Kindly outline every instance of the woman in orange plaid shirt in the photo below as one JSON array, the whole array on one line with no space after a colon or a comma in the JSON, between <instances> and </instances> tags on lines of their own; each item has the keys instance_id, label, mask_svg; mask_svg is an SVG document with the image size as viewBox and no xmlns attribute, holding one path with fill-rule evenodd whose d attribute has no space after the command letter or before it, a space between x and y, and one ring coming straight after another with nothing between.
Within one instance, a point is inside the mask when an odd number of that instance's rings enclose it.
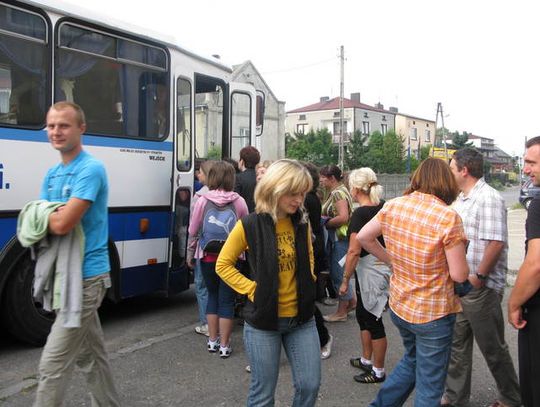
<instances>
[{"instance_id":1,"label":"woman in orange plaid shirt","mask_svg":"<svg viewBox=\"0 0 540 407\"><path fill-rule=\"evenodd\" d=\"M415 407L438 407L443 392L450 355L455 314L461 309L458 298L454 291L454 282L465 282L469 272L465 256L466 240L461 218L449 205L455 200L459 192L457 185L448 164L441 159L429 158L422 162L413 175L410 186L403 196L387 202L381 211L358 233L357 238L365 249L392 267L389 302L391 318L401 334L406 353L389 376L370 406L402 406L416 386ZM382 233L385 238L386 250L377 239Z\"/></svg>"}]
</instances>

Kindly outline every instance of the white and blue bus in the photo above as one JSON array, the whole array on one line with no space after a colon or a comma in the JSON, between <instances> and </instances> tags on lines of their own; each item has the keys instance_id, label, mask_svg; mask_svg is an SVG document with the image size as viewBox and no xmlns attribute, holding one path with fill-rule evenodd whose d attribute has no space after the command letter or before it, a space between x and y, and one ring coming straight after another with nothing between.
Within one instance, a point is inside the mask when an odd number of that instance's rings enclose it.
<instances>
[{"instance_id":1,"label":"white and blue bus","mask_svg":"<svg viewBox=\"0 0 540 407\"><path fill-rule=\"evenodd\" d=\"M16 238L16 218L24 204L38 197L41 183L47 169L59 161L58 153L48 144L44 119L49 106L56 101L72 101L80 105L86 113L87 129L83 142L85 149L104 162L108 173L110 188L109 198L110 252L113 285L107 296L114 301L150 293L173 295L188 288L192 280L185 263L190 201L193 193L195 160L238 157L239 150L246 145L256 145L257 137L262 131L264 96L250 84L231 83L232 69L213 57L203 57L178 46L171 40L86 11L54 1L0 1L0 309L3 327L21 340L38 345L44 342L54 316L46 312L32 299L33 263L28 251L22 248Z\"/></svg>"}]
</instances>

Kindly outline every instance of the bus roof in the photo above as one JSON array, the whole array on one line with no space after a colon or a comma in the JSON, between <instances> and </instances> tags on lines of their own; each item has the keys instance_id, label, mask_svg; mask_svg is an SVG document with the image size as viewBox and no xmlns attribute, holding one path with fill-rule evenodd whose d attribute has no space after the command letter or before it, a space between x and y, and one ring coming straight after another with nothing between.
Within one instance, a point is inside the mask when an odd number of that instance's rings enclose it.
<instances>
[{"instance_id":1,"label":"bus roof","mask_svg":"<svg viewBox=\"0 0 540 407\"><path fill-rule=\"evenodd\" d=\"M231 66L225 64L215 57L201 55L178 44L176 38L148 28L135 25L125 21L115 19L105 14L60 0L25 0L25 3L32 5L36 7L63 15L83 20L115 30L134 35L151 41L158 42L169 47L177 50L190 56L218 67L230 73L233 71Z\"/></svg>"}]
</instances>

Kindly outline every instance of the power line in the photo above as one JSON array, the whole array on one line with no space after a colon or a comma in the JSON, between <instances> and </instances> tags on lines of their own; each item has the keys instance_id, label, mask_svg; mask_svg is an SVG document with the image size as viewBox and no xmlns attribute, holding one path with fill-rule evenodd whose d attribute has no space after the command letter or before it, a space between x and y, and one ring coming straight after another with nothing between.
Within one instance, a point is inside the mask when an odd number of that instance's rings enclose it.
<instances>
[{"instance_id":1,"label":"power line","mask_svg":"<svg viewBox=\"0 0 540 407\"><path fill-rule=\"evenodd\" d=\"M288 72L296 70L300 70L320 65L327 63L331 61L335 61L335 57L332 57L332 58L316 62L306 65L296 67L273 71L263 72L261 74L265 75Z\"/></svg>"}]
</instances>

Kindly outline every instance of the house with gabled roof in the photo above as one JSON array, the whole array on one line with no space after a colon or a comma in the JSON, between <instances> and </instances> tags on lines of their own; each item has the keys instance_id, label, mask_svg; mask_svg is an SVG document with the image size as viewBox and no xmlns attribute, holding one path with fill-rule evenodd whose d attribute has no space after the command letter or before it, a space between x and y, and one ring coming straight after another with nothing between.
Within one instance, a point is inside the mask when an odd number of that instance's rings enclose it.
<instances>
[{"instance_id":1,"label":"house with gabled roof","mask_svg":"<svg viewBox=\"0 0 540 407\"><path fill-rule=\"evenodd\" d=\"M313 104L292 110L287 112L286 117L286 133L290 134L299 133L306 133L312 130L315 131L326 128L333 136L333 143L339 143L340 129L340 98L336 97L332 99L328 97L321 97L318 103ZM344 133L344 143L347 143L354 131L358 130L363 134L370 134L377 130L384 134L395 127L395 114L392 110L398 110L392 107L390 110L385 110L383 105L379 103L373 106L360 102L360 93L352 93L350 99L343 98L344 117L343 121Z\"/></svg>"},{"instance_id":2,"label":"house with gabled roof","mask_svg":"<svg viewBox=\"0 0 540 407\"><path fill-rule=\"evenodd\" d=\"M263 131L261 135L257 137L255 146L261 151L261 159L266 160L276 160L285 157L285 102L279 100L270 88L259 72L251 61L248 60L241 64L233 66L233 72L231 80L235 82L250 83L254 85L256 89L262 90L265 96L265 105ZM237 160L238 157L231 157Z\"/></svg>"},{"instance_id":3,"label":"house with gabled roof","mask_svg":"<svg viewBox=\"0 0 540 407\"><path fill-rule=\"evenodd\" d=\"M410 149L410 153L412 156L419 157L419 151L422 146L433 145L436 131L436 124L435 120L426 119L403 113L396 112L395 121L395 132L401 137L404 146L406 150Z\"/></svg>"}]
</instances>

